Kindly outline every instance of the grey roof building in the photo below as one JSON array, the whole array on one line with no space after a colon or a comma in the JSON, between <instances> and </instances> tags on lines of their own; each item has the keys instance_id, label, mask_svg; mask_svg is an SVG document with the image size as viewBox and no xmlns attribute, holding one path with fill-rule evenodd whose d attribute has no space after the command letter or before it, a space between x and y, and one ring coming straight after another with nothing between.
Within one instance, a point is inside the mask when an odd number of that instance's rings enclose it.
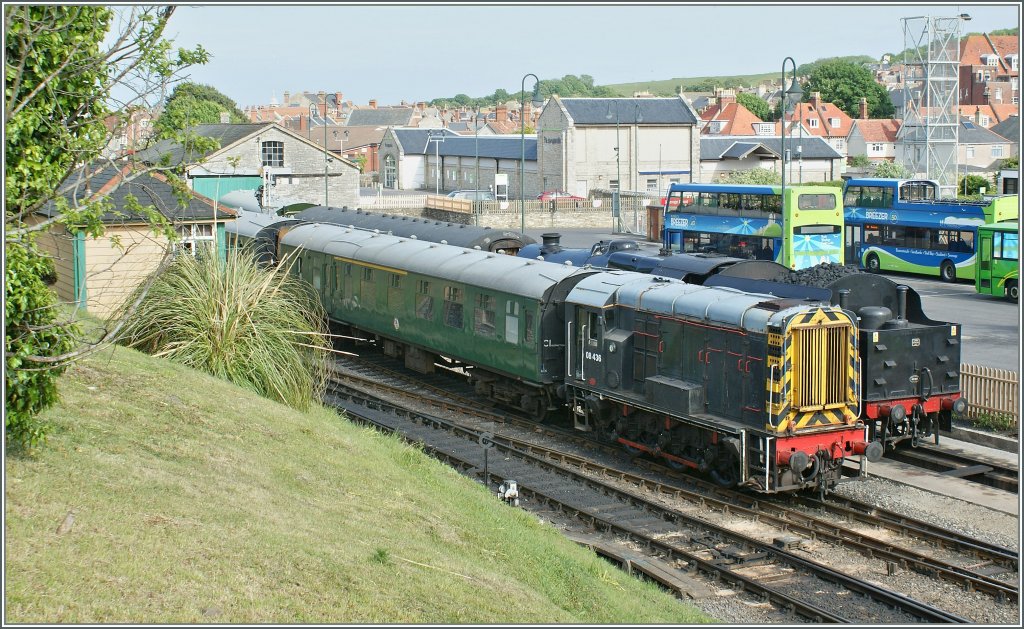
<instances>
[{"instance_id":1,"label":"grey roof building","mask_svg":"<svg viewBox=\"0 0 1024 629\"><path fill-rule=\"evenodd\" d=\"M346 122L346 126L382 126L403 127L410 126L416 116L416 108L408 107L388 107L384 108L373 108L355 109L350 112Z\"/></svg>"},{"instance_id":2,"label":"grey roof building","mask_svg":"<svg viewBox=\"0 0 1024 629\"><path fill-rule=\"evenodd\" d=\"M733 172L761 168L778 172L781 167L781 137L752 136L748 137L734 136L721 137L701 136L700 141L700 182L712 183ZM787 150L794 146L792 155L797 154L787 164L786 180L790 182L805 182L839 180L843 172L844 157L823 138L815 136L805 136L800 139L786 137ZM798 154L795 149L796 145L801 148Z\"/></svg>"}]
</instances>

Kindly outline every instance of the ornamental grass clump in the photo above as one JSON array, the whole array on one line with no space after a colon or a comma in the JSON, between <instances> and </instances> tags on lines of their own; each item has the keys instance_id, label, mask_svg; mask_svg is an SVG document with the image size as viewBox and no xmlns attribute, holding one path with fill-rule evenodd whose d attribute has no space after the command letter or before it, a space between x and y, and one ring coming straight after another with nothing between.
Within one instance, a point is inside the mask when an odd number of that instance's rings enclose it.
<instances>
[{"instance_id":1,"label":"ornamental grass clump","mask_svg":"<svg viewBox=\"0 0 1024 629\"><path fill-rule=\"evenodd\" d=\"M325 312L309 284L288 273L288 259L275 268L259 267L250 251L229 252L226 261L212 255L180 255L147 286L143 285L126 301L119 316L129 313L124 328L118 336L119 343L211 374L257 393L303 411L320 398L326 384L327 360L331 345Z\"/></svg>"}]
</instances>

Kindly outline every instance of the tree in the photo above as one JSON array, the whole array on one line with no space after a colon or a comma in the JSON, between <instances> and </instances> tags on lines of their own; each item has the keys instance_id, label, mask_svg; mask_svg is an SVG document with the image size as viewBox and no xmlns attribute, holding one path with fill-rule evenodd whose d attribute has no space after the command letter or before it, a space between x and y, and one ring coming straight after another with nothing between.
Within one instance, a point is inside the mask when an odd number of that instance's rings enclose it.
<instances>
[{"instance_id":1,"label":"tree","mask_svg":"<svg viewBox=\"0 0 1024 629\"><path fill-rule=\"evenodd\" d=\"M772 185L781 183L781 177L779 173L772 170L761 168L752 168L754 169L739 171L733 171L719 181L718 183L735 184Z\"/></svg>"},{"instance_id":2,"label":"tree","mask_svg":"<svg viewBox=\"0 0 1024 629\"><path fill-rule=\"evenodd\" d=\"M983 176L975 175L967 175L960 178L959 184L957 189L958 195L967 196L975 196L981 194L981 188L986 188L987 191L992 191L992 185L990 181Z\"/></svg>"},{"instance_id":3,"label":"tree","mask_svg":"<svg viewBox=\"0 0 1024 629\"><path fill-rule=\"evenodd\" d=\"M805 93L819 92L823 101L833 103L853 118L860 117L860 100L863 96L867 99L869 118L890 118L896 111L885 88L876 82L871 71L859 64L841 60L823 62L809 75L807 84L804 88Z\"/></svg>"},{"instance_id":4,"label":"tree","mask_svg":"<svg viewBox=\"0 0 1024 629\"><path fill-rule=\"evenodd\" d=\"M169 138L195 125L221 122L221 113L228 113L230 123L243 123L248 121L244 114L237 106L234 101L214 88L209 86L186 82L178 85L167 100L160 116L155 123L156 135L161 138Z\"/></svg>"},{"instance_id":5,"label":"tree","mask_svg":"<svg viewBox=\"0 0 1024 629\"><path fill-rule=\"evenodd\" d=\"M763 121L770 120L771 111L766 101L750 93L739 93L737 96L737 102L742 105L752 113Z\"/></svg>"},{"instance_id":6,"label":"tree","mask_svg":"<svg viewBox=\"0 0 1024 629\"><path fill-rule=\"evenodd\" d=\"M900 179L909 178L911 174L904 165L898 162L883 161L875 166L872 176L878 178L895 178Z\"/></svg>"},{"instance_id":7,"label":"tree","mask_svg":"<svg viewBox=\"0 0 1024 629\"><path fill-rule=\"evenodd\" d=\"M849 166L861 168L870 166L871 162L869 158L865 155L861 154L862 155L856 155L850 156L849 161Z\"/></svg>"},{"instance_id":8,"label":"tree","mask_svg":"<svg viewBox=\"0 0 1024 629\"><path fill-rule=\"evenodd\" d=\"M123 121L135 107L174 79L179 70L207 60L203 48L173 50L162 34L175 7L137 7L4 5L6 41L5 54L5 330L6 442L8 447L32 447L45 436L45 427L37 422L37 413L56 401L55 379L75 359L109 342L117 327L101 330L97 339L84 338L76 321L65 316L46 282L54 276L54 266L37 245L37 235L59 224L72 233L102 234L101 215L110 208L101 200L73 206L58 194L59 185L82 166L97 159L111 136L103 121L113 112ZM156 229L173 238L173 231L156 216L151 214ZM48 219L36 220L36 212L46 206L55 210ZM116 20L119 29L105 39Z\"/></svg>"}]
</instances>

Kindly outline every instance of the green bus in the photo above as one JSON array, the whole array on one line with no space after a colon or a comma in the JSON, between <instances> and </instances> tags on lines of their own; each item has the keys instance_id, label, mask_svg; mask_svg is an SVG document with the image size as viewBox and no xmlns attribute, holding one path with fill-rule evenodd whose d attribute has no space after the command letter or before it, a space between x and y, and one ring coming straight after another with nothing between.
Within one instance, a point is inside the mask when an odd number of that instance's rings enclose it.
<instances>
[{"instance_id":1,"label":"green bus","mask_svg":"<svg viewBox=\"0 0 1024 629\"><path fill-rule=\"evenodd\" d=\"M982 225L977 228L978 248L976 270L976 292L1001 297L1018 302L1019 254L1019 220L1008 220Z\"/></svg>"},{"instance_id":2,"label":"green bus","mask_svg":"<svg viewBox=\"0 0 1024 629\"><path fill-rule=\"evenodd\" d=\"M738 258L754 258L774 261L791 269L803 269L823 263L845 263L842 244L843 210L840 188L825 186L786 186L784 200L781 186L732 184L680 183L669 186L664 207L663 246L668 251L686 253L715 252Z\"/></svg>"}]
</instances>

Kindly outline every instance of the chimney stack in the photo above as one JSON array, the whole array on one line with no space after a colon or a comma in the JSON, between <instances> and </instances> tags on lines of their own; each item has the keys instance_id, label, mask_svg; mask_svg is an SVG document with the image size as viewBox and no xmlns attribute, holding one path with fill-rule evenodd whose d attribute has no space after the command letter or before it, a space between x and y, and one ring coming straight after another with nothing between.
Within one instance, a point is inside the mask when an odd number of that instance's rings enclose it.
<instances>
[{"instance_id":1,"label":"chimney stack","mask_svg":"<svg viewBox=\"0 0 1024 629\"><path fill-rule=\"evenodd\" d=\"M821 99L820 92L812 92L811 97L811 102L812 106L816 112L820 111L821 103Z\"/></svg>"},{"instance_id":2,"label":"chimney stack","mask_svg":"<svg viewBox=\"0 0 1024 629\"><path fill-rule=\"evenodd\" d=\"M507 106L503 105L499 105L496 109L496 122L506 122L508 119L508 115Z\"/></svg>"},{"instance_id":3,"label":"chimney stack","mask_svg":"<svg viewBox=\"0 0 1024 629\"><path fill-rule=\"evenodd\" d=\"M868 107L866 97L861 97L860 102L860 119L864 120L868 120Z\"/></svg>"},{"instance_id":4,"label":"chimney stack","mask_svg":"<svg viewBox=\"0 0 1024 629\"><path fill-rule=\"evenodd\" d=\"M370 100L369 101L369 105L370 109L377 109L377 103L376 99L372 99Z\"/></svg>"},{"instance_id":5,"label":"chimney stack","mask_svg":"<svg viewBox=\"0 0 1024 629\"><path fill-rule=\"evenodd\" d=\"M299 131L305 131L308 129L308 125L307 114L301 113L299 115Z\"/></svg>"},{"instance_id":6,"label":"chimney stack","mask_svg":"<svg viewBox=\"0 0 1024 629\"><path fill-rule=\"evenodd\" d=\"M284 91L283 96L283 102L282 104L286 106L290 103L290 92L288 91Z\"/></svg>"}]
</instances>

